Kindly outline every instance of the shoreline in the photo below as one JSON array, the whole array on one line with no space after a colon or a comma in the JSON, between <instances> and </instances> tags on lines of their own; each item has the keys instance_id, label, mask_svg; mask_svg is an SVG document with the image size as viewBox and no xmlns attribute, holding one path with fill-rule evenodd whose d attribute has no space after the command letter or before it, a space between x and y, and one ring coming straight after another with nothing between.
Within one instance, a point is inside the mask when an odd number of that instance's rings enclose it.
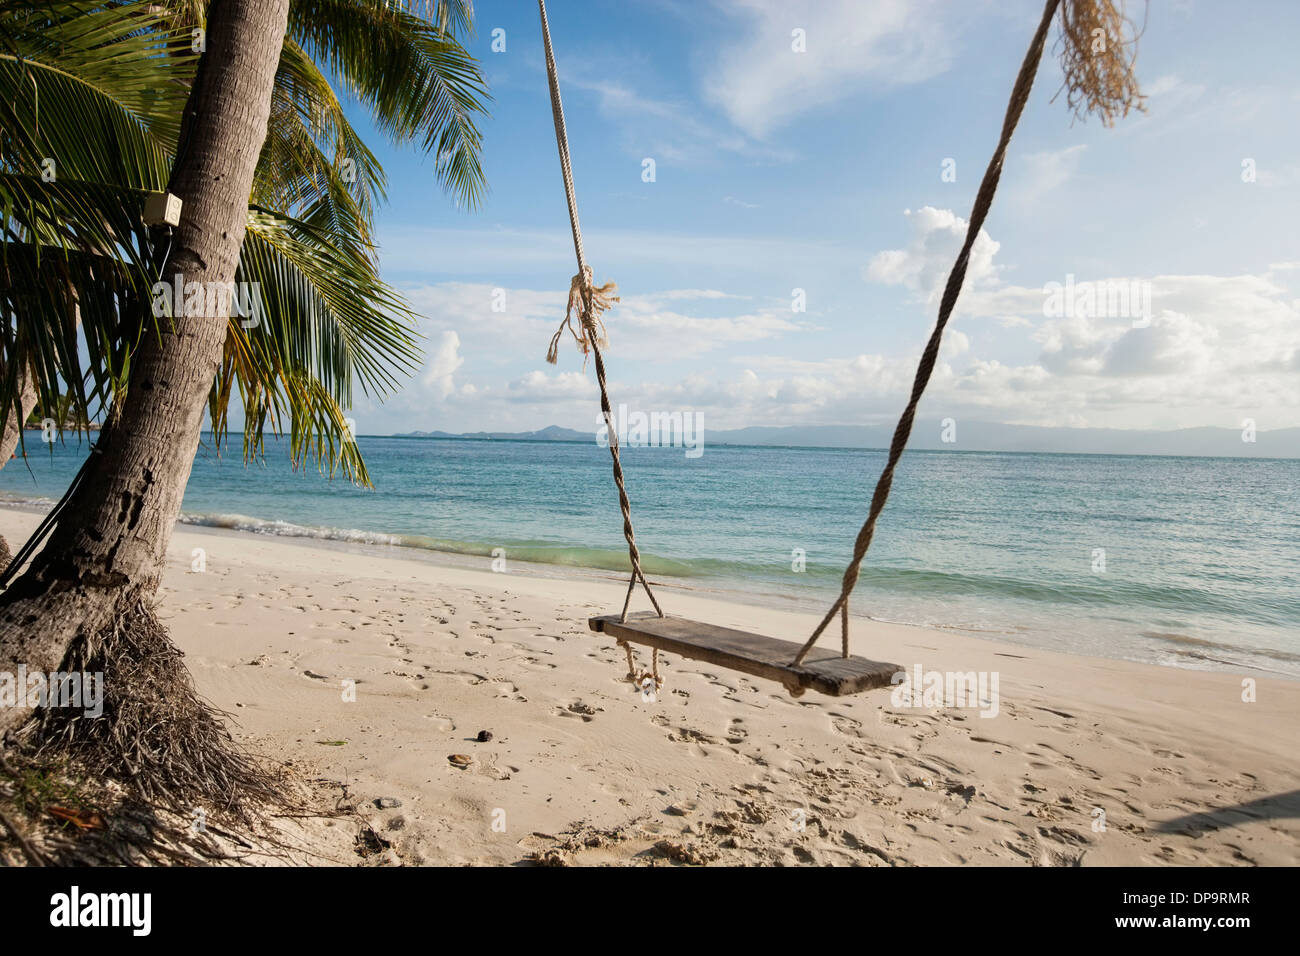
<instances>
[{"instance_id":1,"label":"shoreline","mask_svg":"<svg viewBox=\"0 0 1300 956\"><path fill-rule=\"evenodd\" d=\"M1259 676L1253 703L1243 700L1242 676L1076 656L913 626L855 621L852 651L908 669L998 675L997 715L983 718L978 707L896 706L888 689L845 698L789 697L780 686L666 654L660 661L667 684L652 703L623 680L626 660L611 640L587 630L586 617L621 606L624 584L475 569L184 525L174 534L159 610L204 696L234 716L237 740L304 773L346 783L391 847L388 862L488 864L528 862L656 864L675 862L776 864L1294 864L1300 860L1295 740L1300 739L1300 684ZM793 639L807 632L812 616L674 590L670 610L689 618ZM0 508L0 531L13 541L35 528L35 514ZM194 548L205 549L206 571L191 572ZM339 686L355 681L356 701L343 701ZM393 798L402 806L379 810L371 801Z\"/></svg>"},{"instance_id":2,"label":"shoreline","mask_svg":"<svg viewBox=\"0 0 1300 956\"><path fill-rule=\"evenodd\" d=\"M1218 667L1155 662L1139 657L1119 657L1043 647L1030 640L1016 640L1015 631L991 626L965 626L892 619L850 612L851 619L863 624L911 628L1000 643L1026 649L1050 651L1072 657L1122 662L1182 671L1251 674L1300 683L1300 677L1249 663L1199 656L1200 660ZM193 533L295 542L306 548L319 548L402 561L427 562L435 566L483 572L491 556L410 546L304 535L285 535L185 522L178 525ZM687 594L726 604L755 604L770 610L812 618L808 631L837 595L833 592L814 591L799 596L767 590L754 589L663 574L647 574L653 587L675 594ZM509 558L510 573L569 582L615 583L625 588L628 572L561 563L545 563Z\"/></svg>"},{"instance_id":3,"label":"shoreline","mask_svg":"<svg viewBox=\"0 0 1300 956\"><path fill-rule=\"evenodd\" d=\"M1009 621L1003 623L955 624L925 619L925 608L940 601L917 599L914 620L852 613L853 619L871 625L909 627L1007 644L1034 651L1042 650L1087 658L1143 664L1182 671L1250 674L1300 683L1300 674L1280 669L1296 656L1276 649L1237 646L1175 633L1142 633L1142 637L1160 641L1163 658L1153 661L1151 646L1134 643L1137 649L1126 655L1111 641L1102 651L1046 646L1040 641L1045 630L1058 628L1066 618L1050 614L1027 629ZM493 560L483 544L484 553L378 540L388 538L409 539L412 535L323 526L317 527L233 513L184 513L176 528L192 533L256 540L278 540L306 547L468 570L486 570ZM668 592L690 594L729 604L755 604L770 610L820 618L839 590L805 586L803 593L782 592L765 587L746 587L743 579L736 581L703 575L687 577L647 571L653 585ZM568 582L626 582L626 572L584 564L534 561L513 557L506 548L509 573ZM0 510L43 515L54 502L41 498L19 499L0 493ZM252 521L264 526L301 529L305 534L210 523L219 519ZM1230 659L1233 654L1253 655L1276 661L1275 666ZM1098 643L1095 634L1088 635L1093 647Z\"/></svg>"}]
</instances>

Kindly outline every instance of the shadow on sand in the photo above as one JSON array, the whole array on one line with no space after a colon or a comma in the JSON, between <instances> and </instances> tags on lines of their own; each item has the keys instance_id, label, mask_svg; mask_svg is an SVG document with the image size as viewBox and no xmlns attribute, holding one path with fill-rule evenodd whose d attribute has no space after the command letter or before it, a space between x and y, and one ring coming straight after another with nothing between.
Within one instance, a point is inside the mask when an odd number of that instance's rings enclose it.
<instances>
[{"instance_id":1,"label":"shadow on sand","mask_svg":"<svg viewBox=\"0 0 1300 956\"><path fill-rule=\"evenodd\" d=\"M1243 823L1271 819L1300 818L1300 789L1287 793L1264 797L1241 804L1183 816L1163 822L1154 828L1158 832L1169 833L1193 830L1216 830L1230 827Z\"/></svg>"}]
</instances>

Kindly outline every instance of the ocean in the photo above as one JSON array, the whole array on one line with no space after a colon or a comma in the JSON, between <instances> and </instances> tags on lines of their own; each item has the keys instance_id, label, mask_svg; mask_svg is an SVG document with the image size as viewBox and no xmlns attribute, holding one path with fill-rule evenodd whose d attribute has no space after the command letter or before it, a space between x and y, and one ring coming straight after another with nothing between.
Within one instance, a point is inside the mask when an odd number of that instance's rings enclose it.
<instances>
[{"instance_id":1,"label":"ocean","mask_svg":"<svg viewBox=\"0 0 1300 956\"><path fill-rule=\"evenodd\" d=\"M853 612L881 620L955 629L1026 646L1201 669L1251 668L1300 679L1300 460L1234 459L938 451L914 451L905 455L852 602ZM205 435L185 497L183 520L192 524L329 540L417 555L438 551L487 568L498 548L508 561L594 570L628 567L608 452L594 443L359 437L376 488L368 491L288 465L286 443L268 442L267 462L245 466L237 443L218 457ZM834 596L885 454L875 450L707 445L697 458L678 448L623 447L637 539L648 574L692 588L785 607L824 610ZM87 453L86 443L43 446L28 432L29 468L13 460L0 473L0 499L45 505L60 496Z\"/></svg>"}]
</instances>

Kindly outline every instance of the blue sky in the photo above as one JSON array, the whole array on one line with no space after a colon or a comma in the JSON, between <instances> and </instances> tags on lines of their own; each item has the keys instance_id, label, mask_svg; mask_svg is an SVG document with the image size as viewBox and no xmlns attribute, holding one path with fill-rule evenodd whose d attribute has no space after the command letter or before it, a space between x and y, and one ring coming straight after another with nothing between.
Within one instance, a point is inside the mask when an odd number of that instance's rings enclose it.
<instances>
[{"instance_id":1,"label":"blue sky","mask_svg":"<svg viewBox=\"0 0 1300 956\"><path fill-rule=\"evenodd\" d=\"M710 429L755 425L874 423L897 417L1001 121L1009 91L1042 6L1031 2L844 0L555 0L549 11L572 147L586 249L599 281L617 280L624 302L607 315L613 399L643 410L700 411ZM1300 33L1300 3L1152 0L1137 66L1149 109L1106 130L1096 119L1076 122L1060 96L1060 65L1046 57L1012 150L922 415L1030 424L1134 428L1238 425L1251 416L1262 430L1300 425L1300 74L1292 43ZM377 216L383 272L422 314L426 367L382 406L360 398L354 412L359 433L596 426L595 377L569 342L554 368L543 361L575 268L551 120L536 6L526 0L479 0L473 52L484 66L494 99L483 133L489 196L476 212L459 211L435 186L429 160L369 136L389 175L389 203ZM1133 289L1129 314L1048 314L1046 286L1068 278L1083 286ZM805 290L806 312L792 309L794 289ZM795 29L805 31L806 52L791 49ZM496 29L504 30L506 52L491 51ZM504 290L505 312L493 312L494 290ZM645 159L655 162L655 182L641 178ZM1152 308L1135 314L1144 288Z\"/></svg>"}]
</instances>

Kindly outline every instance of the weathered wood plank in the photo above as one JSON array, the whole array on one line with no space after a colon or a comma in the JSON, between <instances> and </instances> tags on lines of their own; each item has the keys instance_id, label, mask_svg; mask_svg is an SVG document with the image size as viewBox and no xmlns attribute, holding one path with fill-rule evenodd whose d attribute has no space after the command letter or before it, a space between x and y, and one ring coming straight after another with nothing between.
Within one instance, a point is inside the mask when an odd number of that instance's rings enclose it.
<instances>
[{"instance_id":1,"label":"weathered wood plank","mask_svg":"<svg viewBox=\"0 0 1300 956\"><path fill-rule=\"evenodd\" d=\"M843 657L837 652L815 647L799 667L790 666L801 644L766 636L675 617L659 617L650 611L629 615L627 622L620 622L618 614L589 618L590 630L606 633L621 641L647 646L781 683L796 694L810 688L831 696L841 696L890 685L893 675L901 670L897 665L869 660L858 656Z\"/></svg>"}]
</instances>

